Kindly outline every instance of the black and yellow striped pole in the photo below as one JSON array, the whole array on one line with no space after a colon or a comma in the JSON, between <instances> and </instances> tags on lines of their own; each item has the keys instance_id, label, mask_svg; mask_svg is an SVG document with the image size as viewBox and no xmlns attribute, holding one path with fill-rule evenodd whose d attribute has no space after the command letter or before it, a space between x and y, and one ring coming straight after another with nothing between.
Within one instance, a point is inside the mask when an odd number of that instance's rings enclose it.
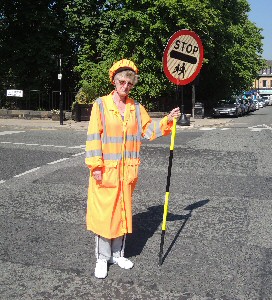
<instances>
[{"instance_id":1,"label":"black and yellow striped pole","mask_svg":"<svg viewBox=\"0 0 272 300\"><path fill-rule=\"evenodd\" d=\"M181 86L182 113L182 117L177 125L190 125L184 113L183 100L183 86L188 84L193 81L198 75L202 66L204 55L204 51L202 43L198 35L192 31L185 28L174 33L169 40L164 51L163 60L163 69L166 76L177 87L176 94L177 98L179 90L178 87ZM166 227L166 223L168 211L169 194L171 171L175 138L176 134L176 126L177 122L174 118L171 140L168 171L163 218L161 239L159 257L159 265L162 265L163 261L163 249Z\"/></svg>"},{"instance_id":2,"label":"black and yellow striped pole","mask_svg":"<svg viewBox=\"0 0 272 300\"><path fill-rule=\"evenodd\" d=\"M169 189L170 191L170 184L171 172L173 156L174 147L176 135L176 125L177 121L175 117L173 120L173 124L171 137L170 150L169 160L168 171L166 189L164 207L163 217L162 226L161 239L159 257L159 265L162 265L163 261L163 250L165 235L166 229L166 225L168 210L168 206L170 194Z\"/></svg>"}]
</instances>

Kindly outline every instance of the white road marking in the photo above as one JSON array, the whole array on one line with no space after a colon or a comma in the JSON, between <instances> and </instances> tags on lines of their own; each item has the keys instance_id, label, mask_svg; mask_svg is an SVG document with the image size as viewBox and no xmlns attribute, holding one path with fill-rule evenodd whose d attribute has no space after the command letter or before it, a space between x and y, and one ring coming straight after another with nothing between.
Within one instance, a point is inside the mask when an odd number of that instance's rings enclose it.
<instances>
[{"instance_id":1,"label":"white road marking","mask_svg":"<svg viewBox=\"0 0 272 300\"><path fill-rule=\"evenodd\" d=\"M218 128L212 127L206 127L208 128L204 127L202 128L200 128L200 130L207 131L214 130Z\"/></svg>"},{"instance_id":2,"label":"white road marking","mask_svg":"<svg viewBox=\"0 0 272 300\"><path fill-rule=\"evenodd\" d=\"M49 147L60 148L77 149L85 149L85 145L73 146L56 145L50 144L42 144L30 143L14 142L0 142L0 144L6 144L19 145L32 146Z\"/></svg>"},{"instance_id":3,"label":"white road marking","mask_svg":"<svg viewBox=\"0 0 272 300\"><path fill-rule=\"evenodd\" d=\"M51 162L47 163L47 165L53 165L70 159L70 158L79 156L85 154L85 152L81 152L81 153L74 154L69 158L64 158ZM17 178L28 174L36 171L40 169L42 167L37 167L32 169L17 175L16 175L12 177ZM5 180L0 180L0 184L4 183L5 182L7 181Z\"/></svg>"},{"instance_id":4,"label":"white road marking","mask_svg":"<svg viewBox=\"0 0 272 300\"><path fill-rule=\"evenodd\" d=\"M73 154L72 156L74 157L78 156L83 155L86 153L84 152L80 152L82 153Z\"/></svg>"},{"instance_id":5,"label":"white road marking","mask_svg":"<svg viewBox=\"0 0 272 300\"><path fill-rule=\"evenodd\" d=\"M250 130L253 132L259 132L263 129L261 128L254 128Z\"/></svg>"},{"instance_id":6,"label":"white road marking","mask_svg":"<svg viewBox=\"0 0 272 300\"><path fill-rule=\"evenodd\" d=\"M4 132L0 132L0 135L7 135L19 133L23 133L26 131L2 131Z\"/></svg>"},{"instance_id":7,"label":"white road marking","mask_svg":"<svg viewBox=\"0 0 272 300\"><path fill-rule=\"evenodd\" d=\"M85 145L81 145L79 146L72 146L67 148L72 149L78 149L79 148L80 149L85 148Z\"/></svg>"},{"instance_id":8,"label":"white road marking","mask_svg":"<svg viewBox=\"0 0 272 300\"><path fill-rule=\"evenodd\" d=\"M223 128L220 130L225 131L231 129L229 128Z\"/></svg>"},{"instance_id":9,"label":"white road marking","mask_svg":"<svg viewBox=\"0 0 272 300\"><path fill-rule=\"evenodd\" d=\"M69 146L58 145L46 144L42 145L34 143L10 142L6 142L2 141L4 142L0 142L0 144L9 144L18 145L33 146L48 147L61 148L80 149L85 148L85 145L74 146L68 147ZM47 163L47 165L52 165L68 160L72 157L75 157L85 154L85 150L84 152L77 153L72 155L71 156L70 158L64 158L51 162ZM14 176L14 178L17 178L36 171L40 169L42 167L37 167L22 173ZM18 131L14 132L8 131L10 132L0 132L0 135L16 133L24 132L26 131ZM0 180L0 184L1 184L7 181L5 180Z\"/></svg>"},{"instance_id":10,"label":"white road marking","mask_svg":"<svg viewBox=\"0 0 272 300\"><path fill-rule=\"evenodd\" d=\"M14 176L15 178L20 177L24 175L28 174L37 170L41 168L39 167L35 167L37 168L34 168L25 172Z\"/></svg>"},{"instance_id":11,"label":"white road marking","mask_svg":"<svg viewBox=\"0 0 272 300\"><path fill-rule=\"evenodd\" d=\"M59 160L57 160L46 164L51 165L58 163L69 159L70 158L64 158Z\"/></svg>"},{"instance_id":12,"label":"white road marking","mask_svg":"<svg viewBox=\"0 0 272 300\"><path fill-rule=\"evenodd\" d=\"M251 130L251 131L255 131L268 130L272 130L272 128L269 126L265 124L261 124L263 125L258 125L250 127L247 128Z\"/></svg>"}]
</instances>

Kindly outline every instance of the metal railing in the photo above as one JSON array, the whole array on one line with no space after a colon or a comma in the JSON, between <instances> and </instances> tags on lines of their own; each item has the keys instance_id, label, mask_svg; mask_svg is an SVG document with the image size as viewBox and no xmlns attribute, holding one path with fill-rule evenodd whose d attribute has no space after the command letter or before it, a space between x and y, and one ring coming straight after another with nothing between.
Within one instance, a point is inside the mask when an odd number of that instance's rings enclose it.
<instances>
[{"instance_id":1,"label":"metal railing","mask_svg":"<svg viewBox=\"0 0 272 300\"><path fill-rule=\"evenodd\" d=\"M42 110L49 111L53 109L59 109L60 95L59 91L52 91L48 92L39 90L28 90L23 92L23 97L12 97L6 96L6 91L0 91L0 108L14 109L31 110ZM63 110L67 111L71 111L71 107L75 99L76 92L66 91L62 91Z\"/></svg>"}]
</instances>

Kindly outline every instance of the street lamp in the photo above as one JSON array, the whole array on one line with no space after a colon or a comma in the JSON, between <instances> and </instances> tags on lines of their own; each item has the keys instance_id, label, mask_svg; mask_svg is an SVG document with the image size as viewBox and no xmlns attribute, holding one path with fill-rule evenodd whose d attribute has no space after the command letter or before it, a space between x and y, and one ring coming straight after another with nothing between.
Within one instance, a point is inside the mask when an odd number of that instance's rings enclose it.
<instances>
[{"instance_id":1,"label":"street lamp","mask_svg":"<svg viewBox=\"0 0 272 300\"><path fill-rule=\"evenodd\" d=\"M59 94L60 98L59 101L60 117L60 125L63 125L63 107L62 90L62 62L61 55L59 55L59 69L60 67L59 71L58 78L60 82L60 87Z\"/></svg>"}]
</instances>

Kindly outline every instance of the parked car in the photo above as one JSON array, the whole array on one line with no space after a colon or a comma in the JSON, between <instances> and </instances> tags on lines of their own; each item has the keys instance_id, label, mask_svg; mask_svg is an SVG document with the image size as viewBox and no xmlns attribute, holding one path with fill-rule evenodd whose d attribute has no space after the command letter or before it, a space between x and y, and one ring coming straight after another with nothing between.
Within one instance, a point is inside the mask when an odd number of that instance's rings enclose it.
<instances>
[{"instance_id":1,"label":"parked car","mask_svg":"<svg viewBox=\"0 0 272 300\"><path fill-rule=\"evenodd\" d=\"M259 102L256 98L254 101L253 99L254 105L255 103L256 110L259 110Z\"/></svg>"},{"instance_id":2,"label":"parked car","mask_svg":"<svg viewBox=\"0 0 272 300\"><path fill-rule=\"evenodd\" d=\"M249 109L250 112L254 112L256 109L254 102L251 98L246 101L248 101Z\"/></svg>"},{"instance_id":3,"label":"parked car","mask_svg":"<svg viewBox=\"0 0 272 300\"><path fill-rule=\"evenodd\" d=\"M265 98L261 97L263 103L263 107L267 106L267 101L266 103Z\"/></svg>"},{"instance_id":4,"label":"parked car","mask_svg":"<svg viewBox=\"0 0 272 300\"><path fill-rule=\"evenodd\" d=\"M259 98L258 100L259 104L259 108L263 108L264 107L264 103L262 99L263 98Z\"/></svg>"},{"instance_id":5,"label":"parked car","mask_svg":"<svg viewBox=\"0 0 272 300\"><path fill-rule=\"evenodd\" d=\"M239 99L240 105L243 107L244 113L243 115L249 114L250 110L250 106L247 99L241 98L243 99Z\"/></svg>"},{"instance_id":6,"label":"parked car","mask_svg":"<svg viewBox=\"0 0 272 300\"><path fill-rule=\"evenodd\" d=\"M246 108L246 114L249 114L250 112L250 104L248 100L249 99L243 99L244 104Z\"/></svg>"},{"instance_id":7,"label":"parked car","mask_svg":"<svg viewBox=\"0 0 272 300\"><path fill-rule=\"evenodd\" d=\"M234 98L230 98L232 99L220 100L219 100L213 108L213 117L227 116L236 117L243 115L242 114L242 110L240 106L240 104L238 100Z\"/></svg>"},{"instance_id":8,"label":"parked car","mask_svg":"<svg viewBox=\"0 0 272 300\"><path fill-rule=\"evenodd\" d=\"M269 98L267 97L269 96L263 96L262 98L265 104L265 106L268 106L270 102Z\"/></svg>"},{"instance_id":9,"label":"parked car","mask_svg":"<svg viewBox=\"0 0 272 300\"><path fill-rule=\"evenodd\" d=\"M239 100L239 104L241 108L242 114L243 117L247 112L247 108L244 103L243 99L239 99L238 102Z\"/></svg>"}]
</instances>

